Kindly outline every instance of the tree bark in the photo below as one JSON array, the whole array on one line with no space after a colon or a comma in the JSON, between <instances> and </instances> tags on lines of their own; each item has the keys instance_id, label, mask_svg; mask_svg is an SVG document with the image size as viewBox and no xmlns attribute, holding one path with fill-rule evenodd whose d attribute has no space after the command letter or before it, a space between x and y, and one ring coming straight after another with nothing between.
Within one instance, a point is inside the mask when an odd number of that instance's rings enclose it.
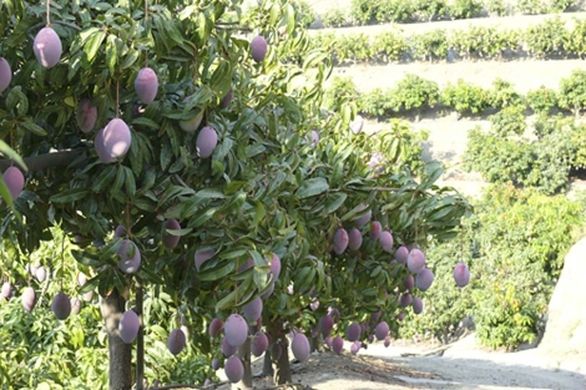
<instances>
[{"instance_id":1,"label":"tree bark","mask_svg":"<svg viewBox=\"0 0 586 390\"><path fill-rule=\"evenodd\" d=\"M267 349L267 351L265 351L263 362L262 376L264 377L268 377L268 376L272 377L274 374L274 372L272 364L272 360L270 352L270 349Z\"/></svg>"},{"instance_id":2,"label":"tree bark","mask_svg":"<svg viewBox=\"0 0 586 390\"><path fill-rule=\"evenodd\" d=\"M81 153L86 149L83 148L62 151L52 152L41 155L28 157L24 158L24 161L28 168L29 172L41 171L50 168L65 166L69 164ZM5 169L14 164L12 160L6 159L0 159L0 170L4 171Z\"/></svg>"},{"instance_id":3,"label":"tree bark","mask_svg":"<svg viewBox=\"0 0 586 390\"><path fill-rule=\"evenodd\" d=\"M276 364L274 371L274 379L276 384L279 385L290 383L292 382L291 376L290 365L288 350L288 341L284 333L278 342L281 348L281 352Z\"/></svg>"},{"instance_id":4,"label":"tree bark","mask_svg":"<svg viewBox=\"0 0 586 390\"><path fill-rule=\"evenodd\" d=\"M118 327L119 321L124 310L125 300L117 290L113 290L101 303L101 310L108 335L109 355L109 390L130 390L132 386L131 359L131 346L124 343L118 334Z\"/></svg>"},{"instance_id":5,"label":"tree bark","mask_svg":"<svg viewBox=\"0 0 586 390\"><path fill-rule=\"evenodd\" d=\"M143 289L141 283L137 283L136 290L136 310L139 317L140 323L139 331L137 336L136 359L136 390L144 390L144 332L143 309Z\"/></svg>"},{"instance_id":6,"label":"tree bark","mask_svg":"<svg viewBox=\"0 0 586 390\"><path fill-rule=\"evenodd\" d=\"M271 358L273 365L273 377L276 385L286 384L291 382L291 376L288 349L288 341L283 328L283 323L279 320L275 320L268 328L271 342L274 344L271 354Z\"/></svg>"}]
</instances>

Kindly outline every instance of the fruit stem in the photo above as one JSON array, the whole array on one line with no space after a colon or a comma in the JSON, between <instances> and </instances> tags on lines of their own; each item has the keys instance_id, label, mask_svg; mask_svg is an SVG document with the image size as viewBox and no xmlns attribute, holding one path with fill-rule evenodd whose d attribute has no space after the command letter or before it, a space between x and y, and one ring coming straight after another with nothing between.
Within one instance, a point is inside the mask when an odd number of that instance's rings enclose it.
<instances>
[{"instance_id":1,"label":"fruit stem","mask_svg":"<svg viewBox=\"0 0 586 390\"><path fill-rule=\"evenodd\" d=\"M46 0L46 24L47 26L51 26L50 13L50 0Z\"/></svg>"},{"instance_id":2,"label":"fruit stem","mask_svg":"<svg viewBox=\"0 0 586 390\"><path fill-rule=\"evenodd\" d=\"M115 115L117 119L119 116L119 106L120 102L119 95L119 90L120 88L119 81L117 78L116 83L116 113Z\"/></svg>"}]
</instances>

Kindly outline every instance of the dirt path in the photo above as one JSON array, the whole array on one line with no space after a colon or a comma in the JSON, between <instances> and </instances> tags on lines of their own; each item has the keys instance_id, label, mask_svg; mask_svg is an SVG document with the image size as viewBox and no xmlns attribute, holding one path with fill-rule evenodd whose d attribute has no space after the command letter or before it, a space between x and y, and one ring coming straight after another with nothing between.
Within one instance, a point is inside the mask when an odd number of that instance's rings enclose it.
<instances>
[{"instance_id":1,"label":"dirt path","mask_svg":"<svg viewBox=\"0 0 586 390\"><path fill-rule=\"evenodd\" d=\"M357 390L454 389L539 389L586 390L586 356L573 360L574 366L569 366L569 356L559 358L538 349L532 349L515 353L493 352L485 351L477 347L473 334L459 341L447 349L436 345L414 344L398 341L388 349L380 343L372 344L365 350L361 350L356 357L347 353L350 345L345 345L345 353L339 356L330 352L314 353L306 363L292 363L293 381L297 389L336 390ZM271 380L257 378L254 382L254 388L263 390L276 389ZM260 371L260 360L254 365L253 372ZM231 386L224 384L218 390L228 390ZM218 374L224 379L221 369Z\"/></svg>"},{"instance_id":2,"label":"dirt path","mask_svg":"<svg viewBox=\"0 0 586 390\"><path fill-rule=\"evenodd\" d=\"M441 88L450 83L455 83L460 79L487 88L498 78L505 80L513 84L517 92L525 93L543 86L555 89L559 88L560 80L569 76L573 70L584 69L584 60L537 60L529 59L503 62L497 61L461 61L453 63L421 63L374 65L362 64L335 68L333 74L337 76L351 77L360 92L366 92L376 88L391 88L408 74L415 74L421 77L438 83Z\"/></svg>"},{"instance_id":3,"label":"dirt path","mask_svg":"<svg viewBox=\"0 0 586 390\"><path fill-rule=\"evenodd\" d=\"M538 349L533 349L512 353L484 351L477 346L473 335L461 340L439 355L425 356L426 349L416 346L396 347L385 350L382 346L376 345L369 347L365 354L381 358L390 359L394 362L401 363L406 367L426 372L433 377L423 378L409 377L401 375L395 376L410 385L421 388L444 389L505 389L509 388L586 390L586 362L584 358L572 361L566 356L558 358Z\"/></svg>"},{"instance_id":4,"label":"dirt path","mask_svg":"<svg viewBox=\"0 0 586 390\"><path fill-rule=\"evenodd\" d=\"M383 24L364 26L337 28L311 29L310 33L329 32L333 32L338 35L355 34L362 33L368 36L376 35L382 32L397 29L407 35L424 33L430 31L441 29L447 31L462 30L467 29L473 26L478 27L492 27L505 30L524 28L539 24L547 20L558 17L570 28L576 19L581 20L586 18L586 12L579 12L577 13L549 14L543 15L518 15L502 17L488 17L467 19L448 21L440 21L424 23L394 24Z\"/></svg>"}]
</instances>

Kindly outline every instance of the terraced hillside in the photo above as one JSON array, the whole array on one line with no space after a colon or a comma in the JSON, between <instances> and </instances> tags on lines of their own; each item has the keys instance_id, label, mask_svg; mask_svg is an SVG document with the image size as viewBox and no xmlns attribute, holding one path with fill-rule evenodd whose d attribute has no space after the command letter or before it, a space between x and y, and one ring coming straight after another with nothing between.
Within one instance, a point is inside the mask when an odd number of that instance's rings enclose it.
<instances>
[{"instance_id":1,"label":"terraced hillside","mask_svg":"<svg viewBox=\"0 0 586 390\"><path fill-rule=\"evenodd\" d=\"M535 91L545 88L559 91L563 80L568 79L575 70L585 69L581 54L565 54L565 50L582 34L576 27L586 22L586 12L569 13L537 15L518 15L406 24L380 24L339 28L312 29L312 33L316 40L325 35L342 39L352 39L358 37L372 41L382 34L397 32L408 42L416 37L439 30L447 36L457 37L480 28L485 28L491 31L526 31L531 29L539 41L540 30L544 23L558 23L571 31L559 39L558 48L546 48L546 54L533 52L534 41L529 49L522 44L519 48L521 55L499 56L486 60L479 56L453 55L453 46L447 47L447 56L436 58L431 61L419 61L415 58L403 58L396 61L381 61L377 59L366 61L348 60L339 62L334 71L334 76L352 80L360 96L393 89L409 75L415 75L435 83L441 90L456 84L461 80L468 84L488 89L496 82L504 81L510 84L516 93L525 97ZM464 170L462 164L470 130L478 127L487 132L491 127L490 116L503 109L506 105L495 110L468 115L443 109L441 103L429 109L421 108L377 115L361 114L366 117L365 131L375 131L385 126L389 118L401 118L410 122L413 129L427 130L429 136L424 148L430 156L443 162L447 169L442 180L469 195L477 195L486 183L478 172ZM323 15L335 8L350 10L351 0L335 1L309 1L316 13ZM528 108L524 114L524 119L529 125L525 135L531 140L533 124L538 120L536 111ZM567 117L575 116L577 125L582 123L581 116L567 110L558 114ZM363 50L359 39L355 41L355 51ZM580 185L581 181L574 177L571 185Z\"/></svg>"}]
</instances>

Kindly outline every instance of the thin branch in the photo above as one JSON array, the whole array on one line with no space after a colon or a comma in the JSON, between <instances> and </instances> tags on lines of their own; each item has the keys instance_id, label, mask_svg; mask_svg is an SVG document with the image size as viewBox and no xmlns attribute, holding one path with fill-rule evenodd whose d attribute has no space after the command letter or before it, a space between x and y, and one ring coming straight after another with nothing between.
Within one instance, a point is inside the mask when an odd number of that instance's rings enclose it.
<instances>
[{"instance_id":1,"label":"thin branch","mask_svg":"<svg viewBox=\"0 0 586 390\"><path fill-rule=\"evenodd\" d=\"M30 172L41 171L51 168L65 166L69 164L80 154L86 149L84 148L75 149L55 152L23 158ZM3 171L13 164L12 160L6 159L0 159L0 171Z\"/></svg>"}]
</instances>

